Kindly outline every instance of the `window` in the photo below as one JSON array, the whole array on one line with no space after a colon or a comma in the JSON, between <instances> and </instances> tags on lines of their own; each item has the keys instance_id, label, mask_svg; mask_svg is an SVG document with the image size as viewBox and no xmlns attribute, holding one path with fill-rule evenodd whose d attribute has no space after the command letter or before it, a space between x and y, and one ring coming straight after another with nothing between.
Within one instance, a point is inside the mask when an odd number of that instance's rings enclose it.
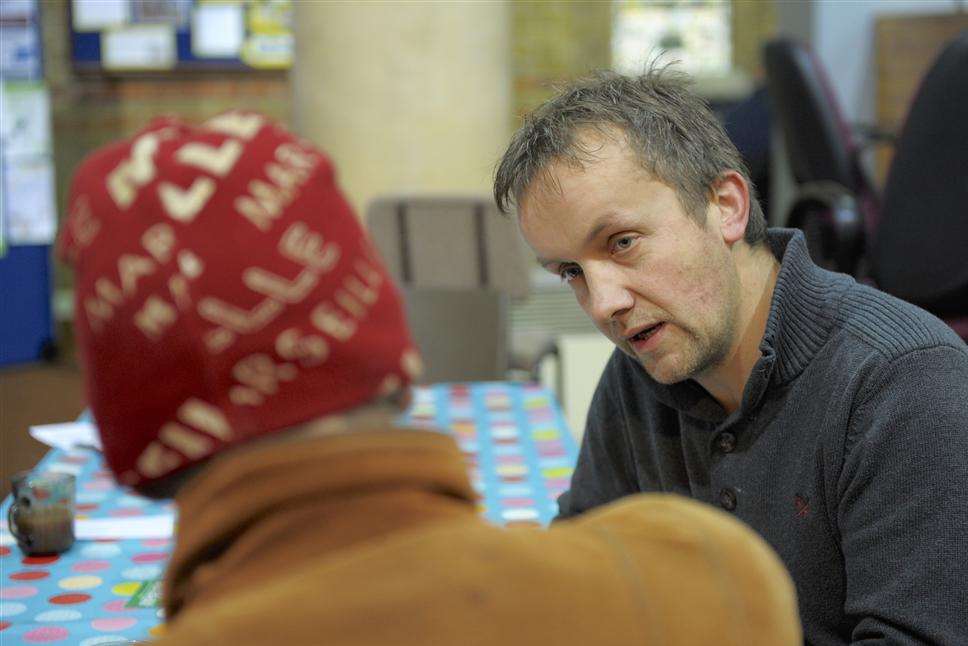
<instances>
[{"instance_id":1,"label":"window","mask_svg":"<svg viewBox=\"0 0 968 646\"><path fill-rule=\"evenodd\" d=\"M731 4L723 0L613 0L612 63L616 71L628 74L640 73L646 65L654 61L664 63L679 61L677 68L694 76L724 76L732 69L732 54L730 24Z\"/></svg>"}]
</instances>

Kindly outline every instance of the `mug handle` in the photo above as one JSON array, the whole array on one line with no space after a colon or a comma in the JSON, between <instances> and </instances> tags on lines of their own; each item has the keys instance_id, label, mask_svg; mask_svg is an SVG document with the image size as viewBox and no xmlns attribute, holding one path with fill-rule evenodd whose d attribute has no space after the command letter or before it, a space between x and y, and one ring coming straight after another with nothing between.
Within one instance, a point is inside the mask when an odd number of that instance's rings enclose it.
<instances>
[{"instance_id":1,"label":"mug handle","mask_svg":"<svg viewBox=\"0 0 968 646\"><path fill-rule=\"evenodd\" d=\"M16 511L19 507L15 497L7 511L7 522L9 530L14 537L20 542L29 546L33 542L28 536L21 534L15 520Z\"/></svg>"}]
</instances>

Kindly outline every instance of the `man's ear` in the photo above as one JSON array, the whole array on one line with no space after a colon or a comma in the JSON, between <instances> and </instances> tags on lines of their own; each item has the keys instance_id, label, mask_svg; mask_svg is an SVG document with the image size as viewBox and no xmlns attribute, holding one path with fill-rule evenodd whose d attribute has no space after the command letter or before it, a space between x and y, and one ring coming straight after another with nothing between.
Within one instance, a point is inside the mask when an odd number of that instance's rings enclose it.
<instances>
[{"instance_id":1,"label":"man's ear","mask_svg":"<svg viewBox=\"0 0 968 646\"><path fill-rule=\"evenodd\" d=\"M718 221L719 230L728 246L744 238L749 215L750 201L749 184L740 173L730 169L722 174L713 187L713 203Z\"/></svg>"}]
</instances>

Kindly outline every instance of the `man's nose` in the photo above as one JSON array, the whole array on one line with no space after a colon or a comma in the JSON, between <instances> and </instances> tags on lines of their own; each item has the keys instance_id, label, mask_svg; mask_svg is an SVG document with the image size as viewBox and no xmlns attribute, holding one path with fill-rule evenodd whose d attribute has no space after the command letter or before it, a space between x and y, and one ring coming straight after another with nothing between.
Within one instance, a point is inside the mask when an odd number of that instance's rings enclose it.
<instances>
[{"instance_id":1,"label":"man's nose","mask_svg":"<svg viewBox=\"0 0 968 646\"><path fill-rule=\"evenodd\" d=\"M622 272L604 267L584 267L586 286L588 290L587 299L587 309L589 314L596 322L607 323L613 320L619 320L624 313L632 309L634 302L632 291L628 288Z\"/></svg>"}]
</instances>

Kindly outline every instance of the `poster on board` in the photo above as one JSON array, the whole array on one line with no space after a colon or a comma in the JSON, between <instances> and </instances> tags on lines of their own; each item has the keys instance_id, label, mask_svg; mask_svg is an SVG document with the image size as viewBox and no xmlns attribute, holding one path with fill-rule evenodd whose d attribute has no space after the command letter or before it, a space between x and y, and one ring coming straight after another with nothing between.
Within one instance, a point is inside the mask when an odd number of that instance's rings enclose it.
<instances>
[{"instance_id":1,"label":"poster on board","mask_svg":"<svg viewBox=\"0 0 968 646\"><path fill-rule=\"evenodd\" d=\"M48 91L43 82L2 81L0 85L0 178L2 182L2 198L0 202L4 245L51 244L55 237L57 224Z\"/></svg>"},{"instance_id":2,"label":"poster on board","mask_svg":"<svg viewBox=\"0 0 968 646\"><path fill-rule=\"evenodd\" d=\"M71 0L71 21L72 59L75 70L82 73L123 74L153 73L175 71L283 70L291 67L294 47L292 28L293 0Z\"/></svg>"}]
</instances>

